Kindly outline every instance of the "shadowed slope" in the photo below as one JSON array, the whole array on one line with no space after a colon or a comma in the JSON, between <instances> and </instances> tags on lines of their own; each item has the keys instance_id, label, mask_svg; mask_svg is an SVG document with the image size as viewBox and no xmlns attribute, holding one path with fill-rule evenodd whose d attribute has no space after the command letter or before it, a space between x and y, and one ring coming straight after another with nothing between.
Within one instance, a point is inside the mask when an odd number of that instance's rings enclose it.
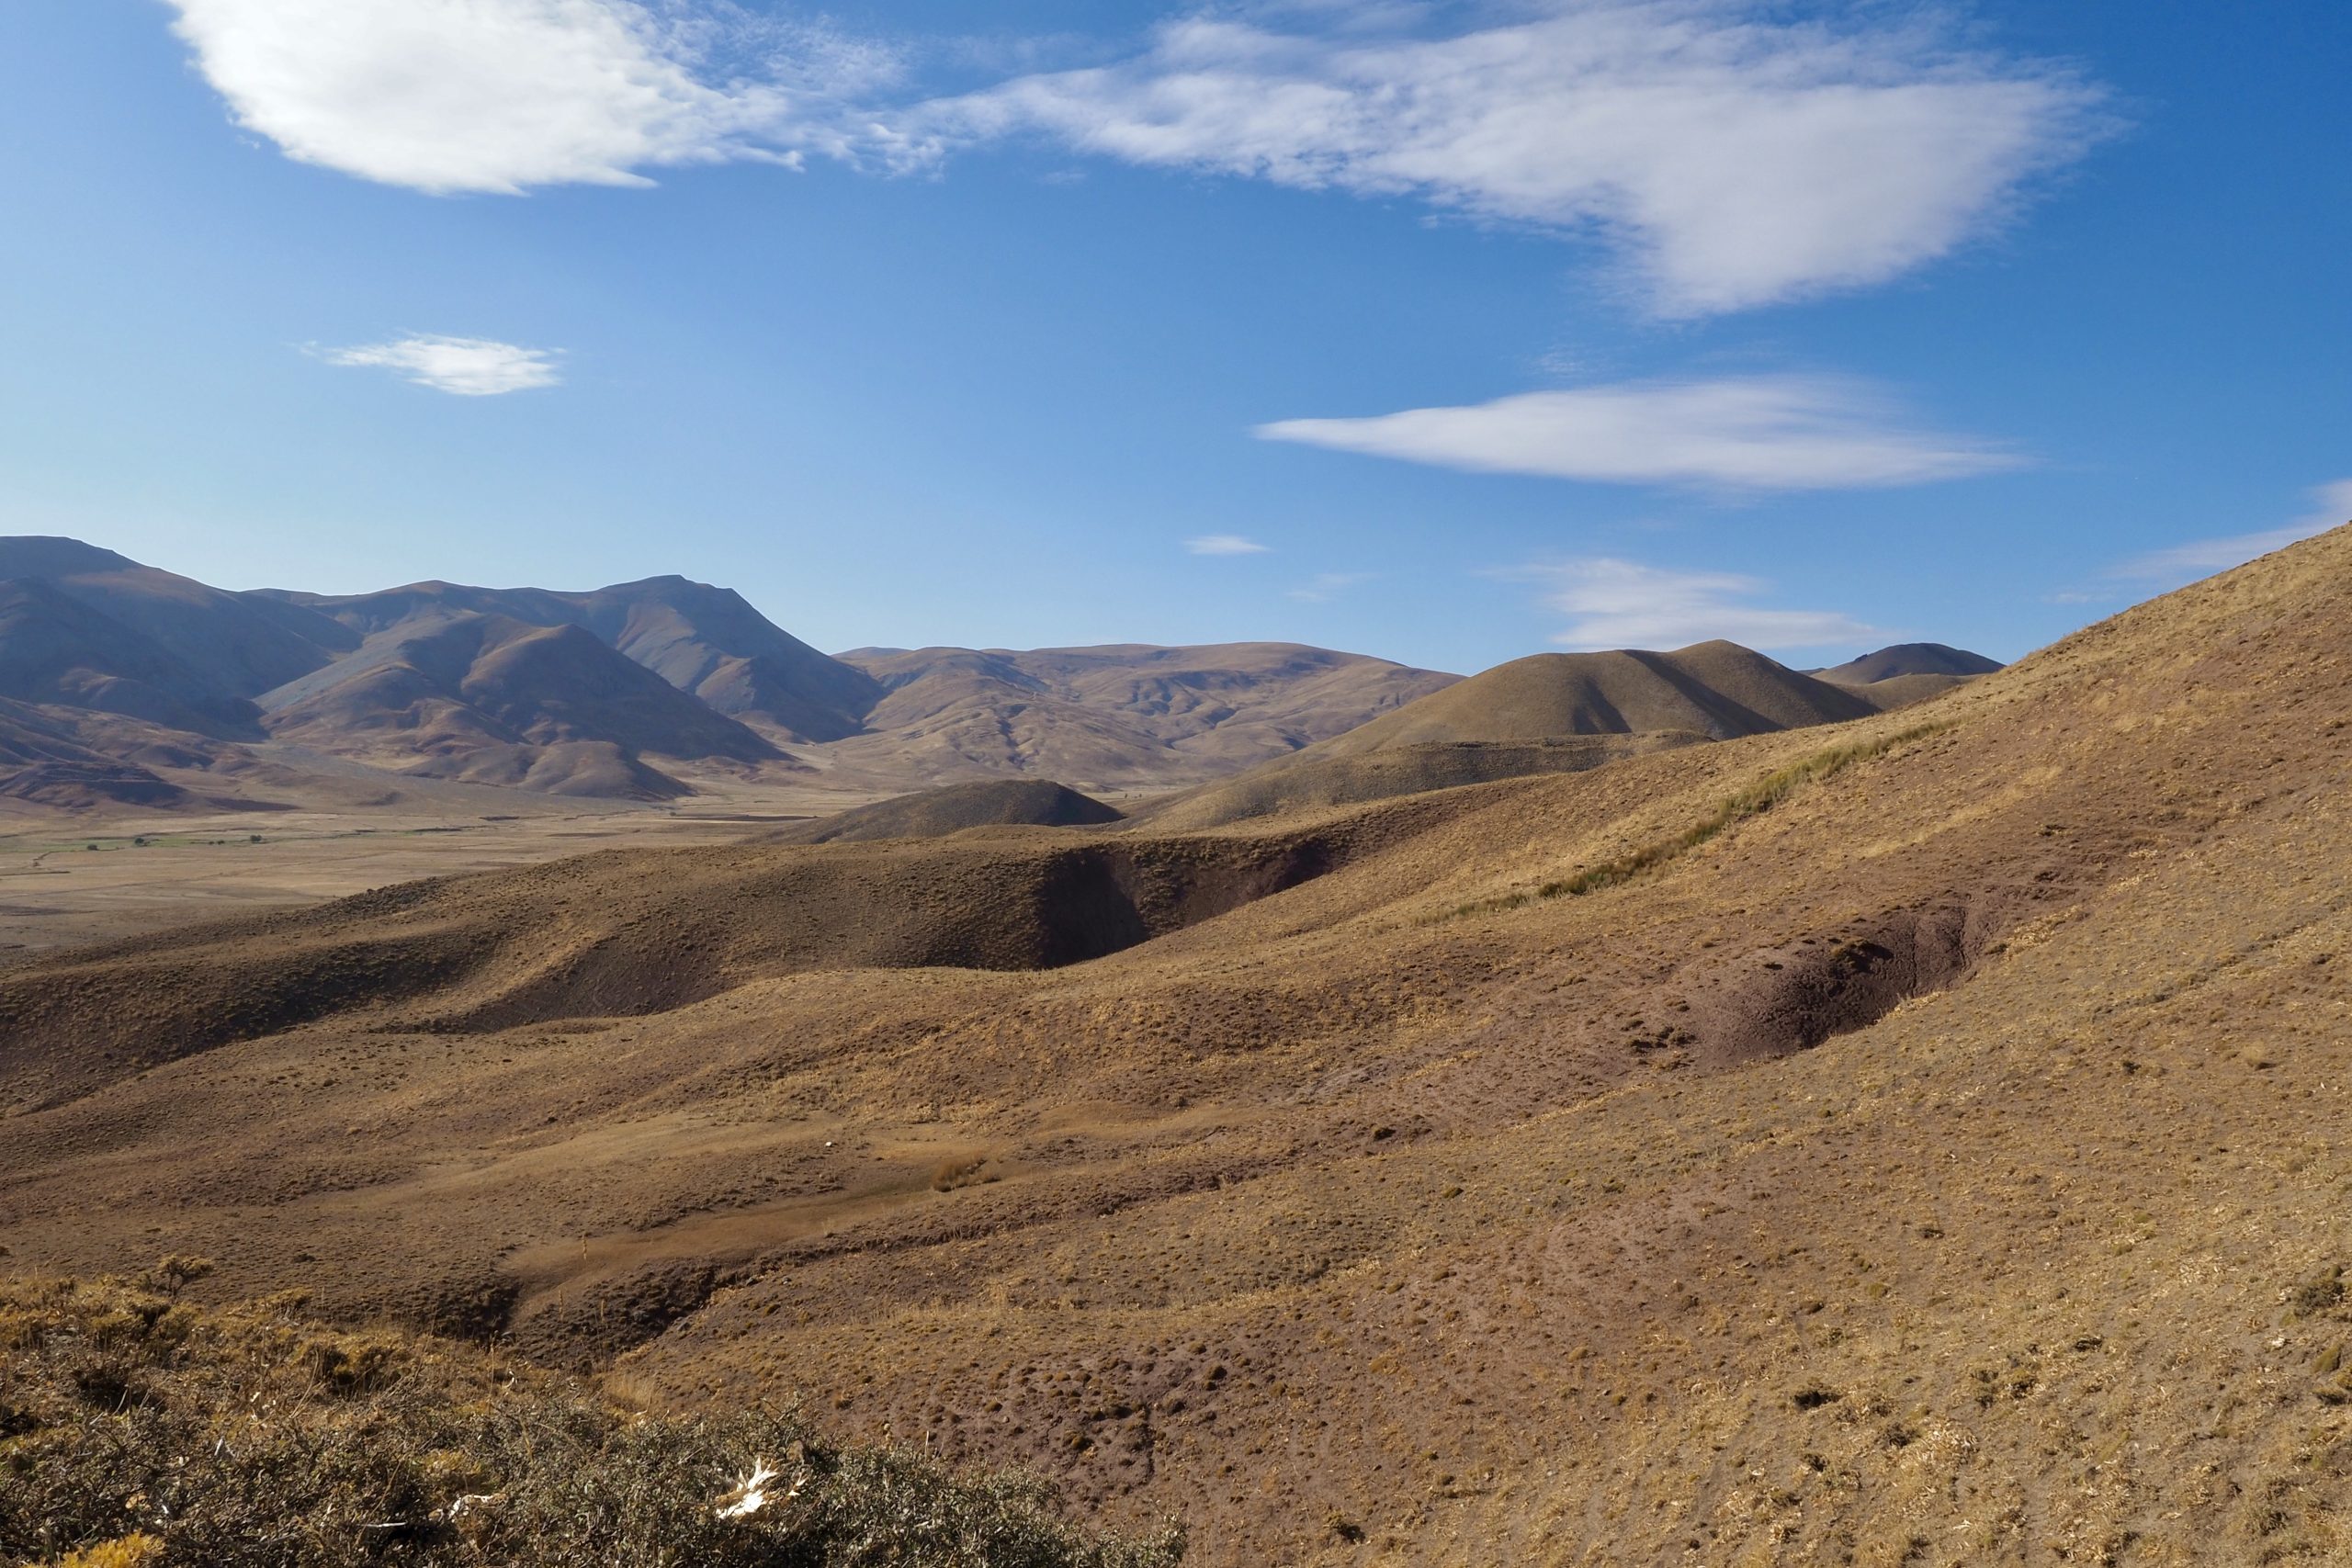
<instances>
[{"instance_id":1,"label":"shadowed slope","mask_svg":"<svg viewBox=\"0 0 2352 1568\"><path fill-rule=\"evenodd\" d=\"M220 687L157 643L40 578L0 581L0 695L20 701L78 707L130 716L176 728L214 734L259 736L257 709L242 696Z\"/></svg>"},{"instance_id":2,"label":"shadowed slope","mask_svg":"<svg viewBox=\"0 0 2352 1568\"><path fill-rule=\"evenodd\" d=\"M772 841L811 844L941 837L975 828L1000 826L1062 827L1101 825L1122 820L1121 813L1106 804L1049 781L1001 780L952 785L877 803L778 831Z\"/></svg>"},{"instance_id":3,"label":"shadowed slope","mask_svg":"<svg viewBox=\"0 0 2352 1568\"><path fill-rule=\"evenodd\" d=\"M299 606L262 604L66 537L0 536L0 580L32 578L113 622L135 629L141 638L170 656L214 703L249 698L318 667L358 640L345 627Z\"/></svg>"},{"instance_id":4,"label":"shadowed slope","mask_svg":"<svg viewBox=\"0 0 2352 1568\"><path fill-rule=\"evenodd\" d=\"M1837 666L1812 671L1816 678L1840 684L1867 685L1905 676L1971 677L1991 673L2004 668L1999 662L1976 653L1939 643L1908 643L1889 646Z\"/></svg>"},{"instance_id":5,"label":"shadowed slope","mask_svg":"<svg viewBox=\"0 0 2352 1568\"><path fill-rule=\"evenodd\" d=\"M414 772L564 793L654 795L681 793L683 787L639 762L639 753L758 763L779 756L773 746L740 723L722 716L575 626L539 627L495 615L466 615L401 622L335 664L264 695L270 732L322 750L392 757Z\"/></svg>"},{"instance_id":6,"label":"shadowed slope","mask_svg":"<svg viewBox=\"0 0 2352 1568\"><path fill-rule=\"evenodd\" d=\"M327 1018L359 1014L374 1026L483 1031L551 1020L668 1011L765 976L824 968L1046 969L1112 953L1318 876L1383 837L1385 824L1260 836L1067 843L1060 835L1020 830L940 846L918 842L612 852L528 869L407 885L300 911L91 949L0 972L0 1097L68 1099L128 1070Z\"/></svg>"},{"instance_id":7,"label":"shadowed slope","mask_svg":"<svg viewBox=\"0 0 2352 1568\"><path fill-rule=\"evenodd\" d=\"M350 597L279 593L276 598L310 608L368 636L464 614L492 615L541 626L576 626L724 716L764 721L796 739L827 741L856 732L882 689L860 670L827 657L773 625L732 591L667 575L578 593L533 589L492 590L435 581Z\"/></svg>"},{"instance_id":8,"label":"shadowed slope","mask_svg":"<svg viewBox=\"0 0 2352 1568\"><path fill-rule=\"evenodd\" d=\"M0 796L80 811L99 804L121 804L154 808L173 808L187 804L187 793L147 768L86 745L67 716L30 705L0 699Z\"/></svg>"}]
</instances>

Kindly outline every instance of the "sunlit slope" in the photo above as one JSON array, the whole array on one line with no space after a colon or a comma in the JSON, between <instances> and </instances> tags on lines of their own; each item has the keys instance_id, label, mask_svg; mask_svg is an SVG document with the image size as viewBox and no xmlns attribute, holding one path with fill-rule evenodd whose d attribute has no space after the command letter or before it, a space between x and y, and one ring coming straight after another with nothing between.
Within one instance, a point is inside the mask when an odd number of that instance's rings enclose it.
<instances>
[{"instance_id":1,"label":"sunlit slope","mask_svg":"<svg viewBox=\"0 0 2352 1568\"><path fill-rule=\"evenodd\" d=\"M375 979L290 1030L264 1020L187 1055L120 1043L86 1059L74 1028L0 1051L14 1093L0 1164L10 1245L41 1266L100 1268L168 1246L221 1258L215 1293L307 1283L335 1308L508 1334L536 1355L614 1357L669 1399L797 1390L842 1433L923 1432L935 1453L1043 1468L1117 1517L1189 1517L1196 1562L1670 1562L2329 1561L2346 1495L2343 1195L2352 1172L2342 1088L2352 1043L2352 829L2340 784L2352 759L2352 534L2341 530L2129 613L2001 672L1904 711L1203 833L1032 828L910 844L615 857L385 896L389 900L7 972L18 1008L82 996L89 1020L269 954L481 931L508 967L403 991ZM920 908L992 931L1052 864L1113 849L1170 867L1220 868L1219 897L1094 959L1034 968L862 949ZM530 953L576 951L698 984L614 1009L593 993L528 992ZM788 958L771 936L848 910Z\"/></svg>"}]
</instances>

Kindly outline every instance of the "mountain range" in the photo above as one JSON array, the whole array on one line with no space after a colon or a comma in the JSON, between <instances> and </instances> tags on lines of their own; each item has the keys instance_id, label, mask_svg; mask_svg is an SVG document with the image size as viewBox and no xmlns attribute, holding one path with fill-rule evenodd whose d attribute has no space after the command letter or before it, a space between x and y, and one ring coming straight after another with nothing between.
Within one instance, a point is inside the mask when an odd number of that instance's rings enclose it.
<instances>
[{"instance_id":1,"label":"mountain range","mask_svg":"<svg viewBox=\"0 0 2352 1568\"><path fill-rule=\"evenodd\" d=\"M71 538L0 537L0 798L64 807L263 807L355 793L354 764L377 774L384 800L452 783L607 800L670 800L720 780L808 780L870 795L990 777L1046 780L1116 793L1202 786L1285 758L1351 755L1412 740L1516 740L1601 733L1689 733L1712 739L1851 717L1973 674L1992 661L1928 644L1890 649L1815 678L1726 643L1656 654L1538 655L1457 685L1459 677L1354 654L1281 643L1038 649L863 649L831 657L789 635L729 590L664 576L579 593L426 582L356 595L216 589Z\"/></svg>"}]
</instances>

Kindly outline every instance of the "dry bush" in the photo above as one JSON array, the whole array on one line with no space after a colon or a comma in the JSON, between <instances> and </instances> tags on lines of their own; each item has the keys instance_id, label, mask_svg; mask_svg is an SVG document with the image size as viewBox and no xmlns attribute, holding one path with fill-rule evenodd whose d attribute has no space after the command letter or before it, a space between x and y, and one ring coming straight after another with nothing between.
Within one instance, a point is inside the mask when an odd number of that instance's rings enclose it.
<instances>
[{"instance_id":1,"label":"dry bush","mask_svg":"<svg viewBox=\"0 0 2352 1568\"><path fill-rule=\"evenodd\" d=\"M1137 1541L1098 1537L1070 1527L1046 1483L1020 1477L965 1478L908 1453L829 1447L792 1412L741 1410L669 1418L628 1413L578 1381L511 1362L482 1349L405 1335L341 1333L302 1319L299 1297L201 1313L139 1281L0 1282L0 1562L125 1568L344 1568L352 1564L484 1563L535 1568L830 1568L887 1563L913 1568L1162 1568L1182 1557L1179 1532ZM718 1506L762 1460L783 1466L761 1506L744 1517L722 1518Z\"/></svg>"},{"instance_id":2,"label":"dry bush","mask_svg":"<svg viewBox=\"0 0 2352 1568\"><path fill-rule=\"evenodd\" d=\"M933 1171L931 1185L933 1190L944 1192L997 1180L998 1176L986 1170L987 1159L982 1156L944 1161Z\"/></svg>"}]
</instances>

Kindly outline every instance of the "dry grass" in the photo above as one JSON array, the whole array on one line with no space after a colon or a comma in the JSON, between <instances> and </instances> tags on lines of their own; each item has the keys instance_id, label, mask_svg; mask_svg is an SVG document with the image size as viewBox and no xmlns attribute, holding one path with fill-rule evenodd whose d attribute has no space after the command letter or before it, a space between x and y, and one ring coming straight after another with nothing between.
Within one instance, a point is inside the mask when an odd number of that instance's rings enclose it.
<instances>
[{"instance_id":1,"label":"dry grass","mask_svg":"<svg viewBox=\"0 0 2352 1568\"><path fill-rule=\"evenodd\" d=\"M1581 897L1619 886L1675 861L1740 823L1761 815L1814 784L1823 782L1858 762L1883 756L1899 746L1949 730L1953 721L1942 720L1916 726L1894 734L1826 749L1770 773L1724 800L1707 818L1674 836L1649 843L1630 853L1530 889L1460 905L1448 913L1446 919L1506 910L1551 898Z\"/></svg>"},{"instance_id":2,"label":"dry grass","mask_svg":"<svg viewBox=\"0 0 2352 1568\"><path fill-rule=\"evenodd\" d=\"M16 1280L0 1285L0 1561L97 1568L342 1568L352 1563L486 1563L534 1568L757 1568L887 1563L956 1568L1161 1568L1182 1556L1179 1533L1125 1541L1089 1536L1063 1522L1049 1486L1018 1477L965 1478L904 1452L827 1447L790 1411L731 1410L666 1418L622 1411L585 1385L476 1349L405 1335L340 1333L305 1321L293 1299L205 1313L157 1285L188 1272L170 1266L137 1281ZM744 1483L773 1465L754 1498Z\"/></svg>"},{"instance_id":3,"label":"dry grass","mask_svg":"<svg viewBox=\"0 0 2352 1568\"><path fill-rule=\"evenodd\" d=\"M998 1175L987 1170L988 1162L985 1156L945 1160L939 1164L933 1172L931 1185L934 1191L945 1192L999 1180Z\"/></svg>"}]
</instances>

